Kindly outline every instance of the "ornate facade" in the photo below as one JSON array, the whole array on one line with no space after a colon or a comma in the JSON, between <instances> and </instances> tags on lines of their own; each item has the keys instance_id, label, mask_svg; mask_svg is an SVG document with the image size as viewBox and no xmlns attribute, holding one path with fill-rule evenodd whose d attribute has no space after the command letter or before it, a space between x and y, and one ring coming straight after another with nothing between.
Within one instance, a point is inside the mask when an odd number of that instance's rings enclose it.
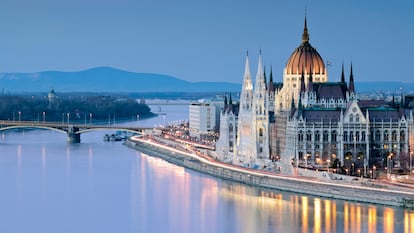
<instances>
[{"instance_id":1,"label":"ornate facade","mask_svg":"<svg viewBox=\"0 0 414 233\"><path fill-rule=\"evenodd\" d=\"M348 84L345 79L344 65L338 82L328 82L328 76L324 61L317 51L310 45L306 17L300 47L295 49L288 60L284 69L282 83L273 83L273 75L271 70L268 86L262 63L262 54L259 55L258 67L254 87L250 72L249 60L247 56L238 112L225 110L221 115L220 139L217 144L218 152L232 158L234 164L250 167L267 163L271 160L280 159L298 166L325 167L344 169L349 173L366 172L371 167L405 166L404 158L406 158L413 147L413 118L411 113L404 104L402 95L400 104L380 100L360 100L355 88L353 69L351 64ZM231 135L230 130L237 131L237 135Z\"/></svg>"}]
</instances>

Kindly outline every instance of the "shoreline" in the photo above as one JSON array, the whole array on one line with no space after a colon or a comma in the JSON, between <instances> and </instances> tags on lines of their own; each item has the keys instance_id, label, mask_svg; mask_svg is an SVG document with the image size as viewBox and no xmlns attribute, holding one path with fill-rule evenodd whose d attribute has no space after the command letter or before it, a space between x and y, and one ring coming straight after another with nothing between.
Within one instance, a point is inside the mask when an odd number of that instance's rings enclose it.
<instances>
[{"instance_id":1,"label":"shoreline","mask_svg":"<svg viewBox=\"0 0 414 233\"><path fill-rule=\"evenodd\" d=\"M414 209L414 191L400 190L393 190L386 185L380 185L380 187L375 187L376 182L371 183L372 187L368 187L369 183L357 185L355 183L342 181L328 182L310 178L291 176L251 169L241 167L216 161L210 157L192 152L180 150L167 145L162 144L150 139L144 139L140 137L132 137L126 140L124 145L152 156L161 158L171 163L199 172L211 175L220 178L254 186L315 196L364 203L400 207L410 209Z\"/></svg>"}]
</instances>

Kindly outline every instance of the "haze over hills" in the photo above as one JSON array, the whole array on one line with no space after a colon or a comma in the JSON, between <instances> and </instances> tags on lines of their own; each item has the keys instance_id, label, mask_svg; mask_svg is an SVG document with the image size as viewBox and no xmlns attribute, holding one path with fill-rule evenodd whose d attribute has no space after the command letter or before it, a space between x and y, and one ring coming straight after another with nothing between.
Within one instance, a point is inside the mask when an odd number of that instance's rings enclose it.
<instances>
[{"instance_id":1,"label":"haze over hills","mask_svg":"<svg viewBox=\"0 0 414 233\"><path fill-rule=\"evenodd\" d=\"M126 92L131 93L154 92L239 92L241 88L242 77L240 77L240 83L216 82L190 82L166 75L149 73L138 73L125 71L109 67L97 67L91 69L75 72L48 71L33 73L0 73L0 88L3 93L36 92L47 92L52 88L59 92ZM380 92L387 93L398 92L402 87L405 94L414 92L414 83L392 82L356 82L356 88L358 92L372 92L376 93Z\"/></svg>"},{"instance_id":2,"label":"haze over hills","mask_svg":"<svg viewBox=\"0 0 414 233\"><path fill-rule=\"evenodd\" d=\"M241 84L228 83L224 82L190 82L166 75L147 73L137 73L125 71L109 67L98 67L90 69L76 72L47 71L35 73L0 73L0 87L5 92L46 92L53 88L59 92L204 92L227 91L238 92L241 88Z\"/></svg>"}]
</instances>

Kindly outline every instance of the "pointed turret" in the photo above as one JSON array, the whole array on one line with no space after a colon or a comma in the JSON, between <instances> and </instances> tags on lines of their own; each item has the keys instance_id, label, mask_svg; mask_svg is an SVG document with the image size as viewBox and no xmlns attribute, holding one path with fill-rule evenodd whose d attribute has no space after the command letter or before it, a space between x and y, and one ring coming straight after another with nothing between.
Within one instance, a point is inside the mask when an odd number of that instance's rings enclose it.
<instances>
[{"instance_id":1,"label":"pointed turret","mask_svg":"<svg viewBox=\"0 0 414 233\"><path fill-rule=\"evenodd\" d=\"M250 70L250 66L249 62L248 51L246 55L245 68L241 94L240 101L241 109L243 109L250 110L252 106L253 96L253 87L251 75Z\"/></svg>"},{"instance_id":2,"label":"pointed turret","mask_svg":"<svg viewBox=\"0 0 414 233\"><path fill-rule=\"evenodd\" d=\"M313 79L312 72L313 74L312 67L311 65L310 70L308 84L307 90L309 94L310 93L313 92Z\"/></svg>"},{"instance_id":3,"label":"pointed turret","mask_svg":"<svg viewBox=\"0 0 414 233\"><path fill-rule=\"evenodd\" d=\"M306 91L305 84L305 82L304 71L301 76L300 83L300 87L299 94L300 94Z\"/></svg>"},{"instance_id":4,"label":"pointed turret","mask_svg":"<svg viewBox=\"0 0 414 233\"><path fill-rule=\"evenodd\" d=\"M231 93L229 93L229 97L228 110L229 112L233 112L233 106Z\"/></svg>"},{"instance_id":5,"label":"pointed turret","mask_svg":"<svg viewBox=\"0 0 414 233\"><path fill-rule=\"evenodd\" d=\"M304 26L304 30L302 36L302 43L308 43L309 39L309 36L307 26L307 19L305 15Z\"/></svg>"},{"instance_id":6,"label":"pointed turret","mask_svg":"<svg viewBox=\"0 0 414 233\"><path fill-rule=\"evenodd\" d=\"M344 83L345 83L344 67L344 65L342 62L342 67L341 78L341 82Z\"/></svg>"},{"instance_id":7,"label":"pointed turret","mask_svg":"<svg viewBox=\"0 0 414 233\"><path fill-rule=\"evenodd\" d=\"M352 63L351 63L350 78L349 84L349 88L348 89L350 93L354 93L355 92L354 81L353 74L353 70Z\"/></svg>"},{"instance_id":8,"label":"pointed turret","mask_svg":"<svg viewBox=\"0 0 414 233\"><path fill-rule=\"evenodd\" d=\"M227 93L225 93L224 96L224 103L223 112L226 112L228 108Z\"/></svg>"},{"instance_id":9,"label":"pointed turret","mask_svg":"<svg viewBox=\"0 0 414 233\"><path fill-rule=\"evenodd\" d=\"M262 59L261 49L259 52L258 66L256 78L259 77L263 79L264 73Z\"/></svg>"},{"instance_id":10,"label":"pointed turret","mask_svg":"<svg viewBox=\"0 0 414 233\"><path fill-rule=\"evenodd\" d=\"M274 84L273 82L272 67L270 69L269 83L268 86L268 91L270 92L274 92L275 90Z\"/></svg>"},{"instance_id":11,"label":"pointed turret","mask_svg":"<svg viewBox=\"0 0 414 233\"><path fill-rule=\"evenodd\" d=\"M251 80L250 66L249 62L248 51L246 54L245 68L244 75L244 81L246 81L246 79L250 79Z\"/></svg>"}]
</instances>

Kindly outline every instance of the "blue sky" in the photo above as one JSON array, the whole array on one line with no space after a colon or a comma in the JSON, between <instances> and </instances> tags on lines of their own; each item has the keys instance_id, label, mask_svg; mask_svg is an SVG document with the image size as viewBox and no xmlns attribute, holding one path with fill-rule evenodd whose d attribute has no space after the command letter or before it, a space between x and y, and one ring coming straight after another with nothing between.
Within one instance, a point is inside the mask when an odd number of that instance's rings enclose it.
<instances>
[{"instance_id":1,"label":"blue sky","mask_svg":"<svg viewBox=\"0 0 414 233\"><path fill-rule=\"evenodd\" d=\"M261 49L264 63L267 69L272 65L275 81L281 81L283 69L289 56L300 43L306 5L310 42L318 51L325 61L329 60L334 65L329 67L329 81L339 80L341 65L344 61L347 77L351 61L353 62L355 81L379 81L396 80L406 82L414 82L413 58L414 50L414 1L410 0L392 1L328 1L222 0L199 1L195 0L144 0L66 0L1 0L0 5L0 72L35 72L48 70L77 71L98 66L109 66L135 72L160 73L191 81L223 81L241 83L244 69L245 54L248 49L251 63L251 70L254 76L256 71L258 54Z\"/></svg>"}]
</instances>

